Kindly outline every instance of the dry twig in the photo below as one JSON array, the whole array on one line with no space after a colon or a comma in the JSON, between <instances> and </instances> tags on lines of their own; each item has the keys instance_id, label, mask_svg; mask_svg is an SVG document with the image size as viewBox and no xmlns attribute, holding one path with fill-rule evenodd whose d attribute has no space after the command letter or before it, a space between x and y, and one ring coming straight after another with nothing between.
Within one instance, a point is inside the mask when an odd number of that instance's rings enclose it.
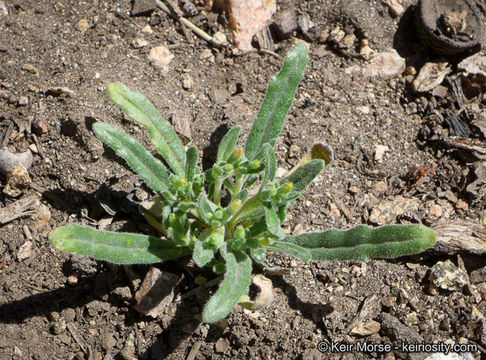
<instances>
[{"instance_id":1,"label":"dry twig","mask_svg":"<svg viewBox=\"0 0 486 360\"><path fill-rule=\"evenodd\" d=\"M155 0L156 5L170 16L177 20L182 24L186 26L197 35L214 46L220 48L225 46L203 30L184 17L182 16L182 12L178 9L176 5L169 0L164 0L165 3L160 0ZM167 3L168 5L164 4Z\"/></svg>"}]
</instances>

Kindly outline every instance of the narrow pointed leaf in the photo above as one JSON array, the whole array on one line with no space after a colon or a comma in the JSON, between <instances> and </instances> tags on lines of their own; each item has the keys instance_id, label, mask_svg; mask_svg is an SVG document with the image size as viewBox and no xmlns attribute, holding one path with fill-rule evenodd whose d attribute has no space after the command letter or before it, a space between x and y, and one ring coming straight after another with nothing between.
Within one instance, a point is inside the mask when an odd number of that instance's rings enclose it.
<instances>
[{"instance_id":1,"label":"narrow pointed leaf","mask_svg":"<svg viewBox=\"0 0 486 360\"><path fill-rule=\"evenodd\" d=\"M214 257L214 252L210 249L208 249L204 248L204 246L203 241L201 241L197 240L194 247L193 257L193 261L200 267L202 267L211 261Z\"/></svg>"},{"instance_id":2,"label":"narrow pointed leaf","mask_svg":"<svg viewBox=\"0 0 486 360\"><path fill-rule=\"evenodd\" d=\"M191 249L187 247L179 247L170 241L155 237L141 234L119 233L97 230L93 228L74 224L71 224L58 228L49 234L49 240L55 247L61 250L80 255L92 257L98 260L102 260L119 264L147 264L160 262L181 257L191 253Z\"/></svg>"},{"instance_id":3,"label":"narrow pointed leaf","mask_svg":"<svg viewBox=\"0 0 486 360\"><path fill-rule=\"evenodd\" d=\"M219 146L217 156L217 163L221 161L227 160L232 154L235 149L239 136L241 130L241 126L236 126L229 130L228 132L223 138Z\"/></svg>"},{"instance_id":4,"label":"narrow pointed leaf","mask_svg":"<svg viewBox=\"0 0 486 360\"><path fill-rule=\"evenodd\" d=\"M184 167L186 159L186 153L183 145L170 123L163 119L158 113L155 107L139 92L130 90L127 86L118 82L108 84L107 90L109 98L122 108L128 117L132 120L146 127L150 134L153 143L156 148L162 155L174 172L180 176L184 176Z\"/></svg>"},{"instance_id":5,"label":"narrow pointed leaf","mask_svg":"<svg viewBox=\"0 0 486 360\"><path fill-rule=\"evenodd\" d=\"M263 161L265 169L264 170L261 187L263 188L266 184L274 180L276 171L276 161L275 154L273 149L269 144L265 144L263 147Z\"/></svg>"},{"instance_id":6,"label":"narrow pointed leaf","mask_svg":"<svg viewBox=\"0 0 486 360\"><path fill-rule=\"evenodd\" d=\"M421 252L434 244L437 237L436 233L431 229L419 224L411 225L387 225L376 228L372 228L365 225L360 225L348 230L342 230L332 229L322 232L307 233L294 236L286 236L283 241L295 244L308 249L311 253L313 260L342 260L351 259L364 261L375 258L389 258Z\"/></svg>"},{"instance_id":7,"label":"narrow pointed leaf","mask_svg":"<svg viewBox=\"0 0 486 360\"><path fill-rule=\"evenodd\" d=\"M188 148L186 156L185 173L186 180L189 182L192 182L198 166L197 164L198 158L198 151L196 147L192 146Z\"/></svg>"},{"instance_id":8,"label":"narrow pointed leaf","mask_svg":"<svg viewBox=\"0 0 486 360\"><path fill-rule=\"evenodd\" d=\"M118 156L122 157L132 169L142 177L149 187L159 194L168 189L167 184L169 181L169 173L165 166L138 142L118 128L103 122L98 122L93 125L93 130L97 137L114 150Z\"/></svg>"},{"instance_id":9,"label":"narrow pointed leaf","mask_svg":"<svg viewBox=\"0 0 486 360\"><path fill-rule=\"evenodd\" d=\"M293 185L293 189L289 194L289 198L296 196L306 188L312 181L322 170L324 166L324 161L315 159L317 160L312 160L305 164L299 167L294 171L290 174L280 180L279 183L282 185L290 181Z\"/></svg>"},{"instance_id":10,"label":"narrow pointed leaf","mask_svg":"<svg viewBox=\"0 0 486 360\"><path fill-rule=\"evenodd\" d=\"M266 206L264 207L265 211L265 218L267 226L268 229L270 233L274 235L278 235L279 233L280 227L280 223L275 210L272 206Z\"/></svg>"},{"instance_id":11,"label":"narrow pointed leaf","mask_svg":"<svg viewBox=\"0 0 486 360\"><path fill-rule=\"evenodd\" d=\"M241 296L247 292L251 283L251 259L244 252L231 253L233 252L221 251L222 255L225 261L226 269L223 281L220 284L218 291L214 294L206 305L203 312L203 321L209 323L213 323L226 317L234 306L237 304Z\"/></svg>"},{"instance_id":12,"label":"narrow pointed leaf","mask_svg":"<svg viewBox=\"0 0 486 360\"><path fill-rule=\"evenodd\" d=\"M312 258L311 252L307 249L296 244L289 242L275 241L270 245L264 247L268 250L282 252L296 257L309 262Z\"/></svg>"},{"instance_id":13,"label":"narrow pointed leaf","mask_svg":"<svg viewBox=\"0 0 486 360\"><path fill-rule=\"evenodd\" d=\"M273 147L278 136L283 127L284 120L294 98L297 87L304 75L304 69L308 59L308 51L307 46L303 43L299 43L290 50L285 60L280 73L271 78L265 98L249 135L245 148L245 155L250 161L256 158L265 143L269 144Z\"/></svg>"}]
</instances>

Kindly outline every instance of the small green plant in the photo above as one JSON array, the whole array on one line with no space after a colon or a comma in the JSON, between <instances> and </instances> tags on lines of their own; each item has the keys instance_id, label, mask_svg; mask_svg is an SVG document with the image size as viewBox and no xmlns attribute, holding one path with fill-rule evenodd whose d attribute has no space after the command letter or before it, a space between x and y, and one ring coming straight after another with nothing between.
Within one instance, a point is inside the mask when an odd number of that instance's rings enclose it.
<instances>
[{"instance_id":1,"label":"small green plant","mask_svg":"<svg viewBox=\"0 0 486 360\"><path fill-rule=\"evenodd\" d=\"M156 195L152 200L141 204L141 210L149 223L160 232L160 237L137 234L109 232L72 224L58 228L50 234L50 242L59 249L119 264L148 264L190 255L199 267L210 266L215 273L224 275L218 289L206 305L203 312L203 321L211 323L226 317L231 310L248 292L252 277L252 262L263 263L268 251L279 251L306 260L353 259L364 260L399 256L423 251L435 242L437 234L423 225L389 225L373 229L363 225L344 231L335 229L292 236L287 236L281 228L288 208L331 159L332 154L328 148L320 144L315 145L307 156L291 171L281 179L275 179L276 165L274 146L303 75L308 58L306 45L300 42L290 50L279 74L271 79L267 93L244 147L237 146L241 128L237 126L231 129L221 141L214 166L204 173L198 165L198 150L191 146L186 151L171 125L160 116L153 105L140 93L131 90L121 83L113 83L108 86L108 96L124 110L128 118L146 127L156 148L164 158L166 166L134 139L115 126L100 122L93 125L95 135L113 149L135 171L141 176Z\"/></svg>"}]
</instances>

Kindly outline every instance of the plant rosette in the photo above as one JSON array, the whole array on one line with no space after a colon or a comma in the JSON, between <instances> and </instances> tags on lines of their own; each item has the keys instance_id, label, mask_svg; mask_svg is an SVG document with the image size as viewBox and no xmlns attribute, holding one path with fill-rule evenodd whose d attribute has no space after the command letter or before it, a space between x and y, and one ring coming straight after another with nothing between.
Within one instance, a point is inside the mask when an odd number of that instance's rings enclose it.
<instances>
[{"instance_id":1,"label":"plant rosette","mask_svg":"<svg viewBox=\"0 0 486 360\"><path fill-rule=\"evenodd\" d=\"M286 210L332 159L332 151L323 143L315 144L299 164L281 179L276 179L276 160L274 146L303 75L308 58L308 49L304 43L299 43L290 50L279 73L270 80L267 93L244 146L238 145L241 130L239 126L232 128L221 141L213 167L203 172L198 163L198 149L192 146L186 150L170 124L160 116L155 108L141 93L131 90L122 83L110 83L107 90L109 98L123 109L128 118L148 129L153 144L165 161L161 162L138 142L117 127L100 121L92 125L95 135L124 159L131 169L140 175L155 194L152 200L141 203L140 210L149 223L159 232L161 236L103 231L89 227L71 224L55 229L49 236L50 241L56 248L69 252L119 264L149 264L191 255L195 263L201 267L211 267L216 274L225 274L217 289L203 309L203 321L210 323L223 319L238 302L248 303L248 293L252 278L252 262L263 264L268 251L282 252L307 261L312 260L352 259L365 261L374 258L389 258L421 252L436 242L436 232L420 224L404 225L389 225L376 228L360 225L349 230L334 229L291 236L285 234L281 227L286 217Z\"/></svg>"}]
</instances>

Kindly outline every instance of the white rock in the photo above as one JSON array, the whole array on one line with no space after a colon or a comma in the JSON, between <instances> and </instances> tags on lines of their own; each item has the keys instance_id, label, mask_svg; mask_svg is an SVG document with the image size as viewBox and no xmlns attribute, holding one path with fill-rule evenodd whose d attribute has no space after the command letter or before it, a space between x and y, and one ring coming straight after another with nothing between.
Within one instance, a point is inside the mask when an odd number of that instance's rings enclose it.
<instances>
[{"instance_id":1,"label":"white rock","mask_svg":"<svg viewBox=\"0 0 486 360\"><path fill-rule=\"evenodd\" d=\"M345 73L350 74L361 74L366 77L378 77L384 79L391 79L400 76L406 69L405 59L400 56L394 49L376 54L369 63L362 68L358 66L353 66L345 70Z\"/></svg>"},{"instance_id":2,"label":"white rock","mask_svg":"<svg viewBox=\"0 0 486 360\"><path fill-rule=\"evenodd\" d=\"M168 71L168 66L175 56L170 52L168 48L162 45L160 45L151 49L148 58L154 68L161 70Z\"/></svg>"},{"instance_id":3,"label":"white rock","mask_svg":"<svg viewBox=\"0 0 486 360\"><path fill-rule=\"evenodd\" d=\"M26 241L25 243L21 245L17 254L17 259L20 261L22 261L32 256L33 254L33 248L32 250L33 243L30 241Z\"/></svg>"},{"instance_id":4,"label":"white rock","mask_svg":"<svg viewBox=\"0 0 486 360\"><path fill-rule=\"evenodd\" d=\"M383 159L385 152L389 150L389 147L385 145L375 145L375 147L374 158L377 163L381 163Z\"/></svg>"}]
</instances>

